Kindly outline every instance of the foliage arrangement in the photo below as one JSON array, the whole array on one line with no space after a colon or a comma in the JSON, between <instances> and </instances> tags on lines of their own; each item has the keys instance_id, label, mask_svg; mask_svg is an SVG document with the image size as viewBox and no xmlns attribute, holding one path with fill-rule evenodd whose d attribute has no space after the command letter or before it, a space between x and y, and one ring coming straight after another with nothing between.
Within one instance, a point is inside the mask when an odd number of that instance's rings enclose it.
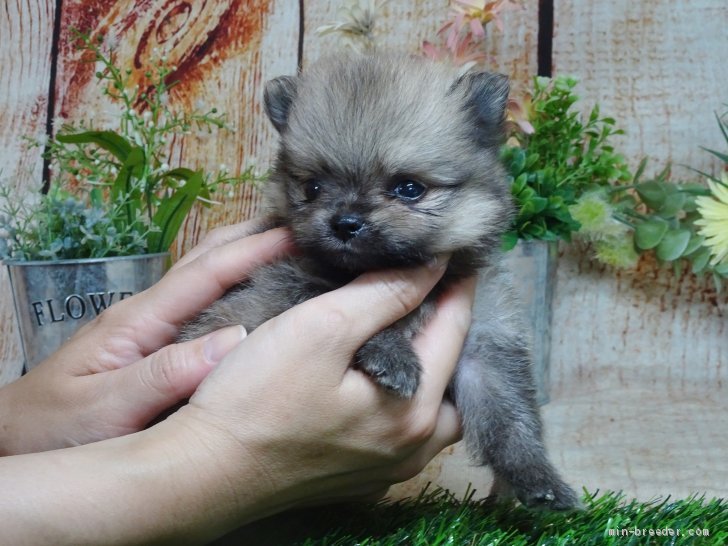
<instances>
[{"instance_id":1,"label":"foliage arrangement","mask_svg":"<svg viewBox=\"0 0 728 546\"><path fill-rule=\"evenodd\" d=\"M570 240L572 232L579 231L580 223L571 215L570 208L583 195L598 188L605 188L629 179L630 175L624 158L616 152L612 141L614 136L623 134L622 130L615 128L615 119L600 116L599 106L594 106L585 120L575 106L579 97L573 92L578 80L567 76L559 76L554 79L535 77L532 97L527 105L528 119L533 129L532 133L514 132L515 146L505 146L504 161L509 168L512 178L511 188L519 212L513 230L507 236L506 247L514 246L518 238L529 240Z\"/></svg>"},{"instance_id":2,"label":"foliage arrangement","mask_svg":"<svg viewBox=\"0 0 728 546\"><path fill-rule=\"evenodd\" d=\"M395 502L384 502L375 506L355 505L309 509L281 514L252 525L220 540L215 544L258 544L314 546L348 546L354 544L370 546L501 545L506 546L556 546L583 545L606 546L674 544L687 545L724 545L728 539L728 504L722 499L689 498L682 500L659 499L644 503L634 500L628 501L619 493L583 493L584 510L572 512L529 511L521 507L473 500L471 496L460 502L445 490L422 491L418 497Z\"/></svg>"},{"instance_id":3,"label":"foliage arrangement","mask_svg":"<svg viewBox=\"0 0 728 546\"><path fill-rule=\"evenodd\" d=\"M175 135L189 135L193 131L231 130L223 114L212 108L179 112L170 107L169 92L176 82L168 82L172 70L163 54L154 60L154 69L147 71L141 79L129 68L117 66L114 44L100 36L92 38L78 32L79 47L84 61L95 64L95 77L100 90L117 108L115 129L97 128L92 120L73 125L60 121L54 138L30 144L45 148L45 157L51 161L53 176L48 193L35 202L14 204L7 193L0 195L0 226L3 242L0 247L3 257L23 260L86 258L164 252L169 248L195 202L213 203L212 196L218 189L256 179L251 168L239 175L231 175L223 164L213 173L181 166L172 167L170 144ZM142 85L131 86L130 81L141 81Z\"/></svg>"},{"instance_id":4,"label":"foliage arrangement","mask_svg":"<svg viewBox=\"0 0 728 546\"><path fill-rule=\"evenodd\" d=\"M576 204L570 207L571 214L580 222L579 236L594 244L597 259L610 265L621 267L634 266L640 253L652 252L661 263L672 264L678 273L686 264L694 275L707 274L712 276L717 290L721 290L724 278L728 278L728 177L724 174L722 178L708 177L708 187L698 182L672 182L669 166L651 178L642 180L647 161L643 159L629 184L609 186L587 194ZM719 123L728 144L728 135L724 119L719 117ZM728 155L710 151L725 161Z\"/></svg>"}]
</instances>

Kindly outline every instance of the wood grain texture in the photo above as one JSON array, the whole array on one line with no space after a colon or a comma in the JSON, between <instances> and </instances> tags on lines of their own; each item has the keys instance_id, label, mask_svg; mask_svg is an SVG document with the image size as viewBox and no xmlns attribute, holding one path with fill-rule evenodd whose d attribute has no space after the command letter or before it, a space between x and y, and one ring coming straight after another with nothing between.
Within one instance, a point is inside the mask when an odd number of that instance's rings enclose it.
<instances>
[{"instance_id":1,"label":"wood grain texture","mask_svg":"<svg viewBox=\"0 0 728 546\"><path fill-rule=\"evenodd\" d=\"M42 168L41 149L29 148L22 137L40 138L45 134L47 103L50 75L52 41L55 4L52 0L7 0L0 11L0 183L18 195L38 191L42 185ZM22 370L22 352L15 322L12 298L6 270L3 266L0 270L0 323L2 327L0 338L0 386L19 377Z\"/></svg>"},{"instance_id":2,"label":"wood grain texture","mask_svg":"<svg viewBox=\"0 0 728 546\"><path fill-rule=\"evenodd\" d=\"M560 256L552 345L552 380L555 403L546 407L545 417L550 434L552 454L574 482L592 488L621 490L644 499L669 493L677 497L703 491L708 496L728 496L728 438L725 434L726 390L728 383L728 293L717 294L711 282L688 275L678 277L644 258L637 270L617 272L594 264L575 247L566 247Z\"/></svg>"},{"instance_id":3,"label":"wood grain texture","mask_svg":"<svg viewBox=\"0 0 728 546\"><path fill-rule=\"evenodd\" d=\"M538 2L524 2L524 9L505 13L503 17L505 31L500 33L493 25L488 27L486 39L489 59L485 66L490 70L499 71L510 76L516 89L528 84L537 70ZM383 48L418 53L423 40L436 41L438 30L447 19L449 2L445 0L421 0L416 2L387 2L382 5L375 29L378 45ZM315 31L318 27L340 19L338 9L345 3L340 0L305 1L304 21L305 25L303 57L304 67L325 53L332 53L342 46L337 34L318 36Z\"/></svg>"},{"instance_id":4,"label":"wood grain texture","mask_svg":"<svg viewBox=\"0 0 728 546\"><path fill-rule=\"evenodd\" d=\"M709 172L719 166L716 160L698 147L703 146L723 150L725 146L714 117L714 111L723 112L727 109L728 69L725 56L728 49L728 5L723 1L707 0L676 2L665 0L645 2L618 0L611 2L556 0L553 48L554 73L576 74L582 81L578 89L586 107L598 101L604 114L612 115L627 132L622 146L634 166L645 156L655 159L647 172L660 171L668 160L676 165L674 173L681 177L695 177L684 165Z\"/></svg>"}]
</instances>

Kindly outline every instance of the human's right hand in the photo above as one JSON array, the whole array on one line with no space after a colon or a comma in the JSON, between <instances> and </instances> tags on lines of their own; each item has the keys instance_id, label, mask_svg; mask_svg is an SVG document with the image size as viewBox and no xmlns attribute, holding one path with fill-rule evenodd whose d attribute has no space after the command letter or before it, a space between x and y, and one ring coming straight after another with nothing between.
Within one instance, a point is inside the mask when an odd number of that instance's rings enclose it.
<instances>
[{"instance_id":1,"label":"human's right hand","mask_svg":"<svg viewBox=\"0 0 728 546\"><path fill-rule=\"evenodd\" d=\"M414 343L423 368L421 386L412 400L404 400L385 391L364 374L350 367L355 352L368 338L418 306L443 273L444 265L366 274L346 286L302 304L269 321L253 332L205 379L187 406L169 419L165 426L183 431L176 437L192 455L200 449L214 458L212 483L225 484L217 500L232 492L230 517L241 523L296 505L326 502L331 500L384 494L389 485L415 476L433 456L460 437L459 420L453 405L443 398L469 327L475 280L464 281L442 297L435 317Z\"/></svg>"}]
</instances>

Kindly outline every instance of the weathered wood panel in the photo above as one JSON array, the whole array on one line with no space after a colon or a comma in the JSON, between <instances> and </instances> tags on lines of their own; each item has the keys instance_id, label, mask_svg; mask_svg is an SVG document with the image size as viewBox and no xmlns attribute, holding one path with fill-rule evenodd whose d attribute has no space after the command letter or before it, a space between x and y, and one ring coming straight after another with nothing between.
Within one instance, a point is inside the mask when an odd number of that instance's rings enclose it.
<instances>
[{"instance_id":1,"label":"weathered wood panel","mask_svg":"<svg viewBox=\"0 0 728 546\"><path fill-rule=\"evenodd\" d=\"M717 294L711 280L685 275L678 277L645 258L635 271L617 271L598 266L574 246L565 248L560 257L552 345L552 378L554 402L545 408L545 419L550 432L552 454L574 483L593 489L614 489L646 499L660 495L686 496L696 491L725 498L728 494L728 439L724 433L728 401L724 393L728 382L728 293Z\"/></svg>"},{"instance_id":2,"label":"weathered wood panel","mask_svg":"<svg viewBox=\"0 0 728 546\"><path fill-rule=\"evenodd\" d=\"M19 195L29 191L38 191L42 184L42 161L39 148L28 149L23 137L38 139L45 135L48 91L49 87L55 2L51 0L41 0L30 2L18 0L6 0L0 13L0 183ZM12 298L6 271L3 266L0 270L0 323L2 330L0 337L0 386L19 377L22 369L22 353L16 328Z\"/></svg>"},{"instance_id":3,"label":"weathered wood panel","mask_svg":"<svg viewBox=\"0 0 728 546\"><path fill-rule=\"evenodd\" d=\"M728 5L723 1L703 0L687 2L656 1L638 2L619 0L612 2L587 2L572 0L556 0L553 48L554 73L576 74L581 80L579 91L587 104L600 103L603 113L614 115L628 134L623 140L626 152L633 165L646 156L654 159L650 171L658 171L669 161L706 171L716 167L717 162L698 146L724 149L713 111L723 112L727 109L728 69L725 56L728 49ZM675 167L675 174L689 178L695 175L684 168Z\"/></svg>"}]
</instances>

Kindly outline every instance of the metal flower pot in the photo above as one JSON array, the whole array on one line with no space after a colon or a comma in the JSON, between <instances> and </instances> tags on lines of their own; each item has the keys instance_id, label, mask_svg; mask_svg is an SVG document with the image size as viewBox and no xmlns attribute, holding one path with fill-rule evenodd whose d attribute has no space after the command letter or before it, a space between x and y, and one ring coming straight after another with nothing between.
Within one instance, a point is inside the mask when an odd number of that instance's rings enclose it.
<instances>
[{"instance_id":1,"label":"metal flower pot","mask_svg":"<svg viewBox=\"0 0 728 546\"><path fill-rule=\"evenodd\" d=\"M541 406L549 401L549 382L551 335L552 301L556 278L555 274L558 253L557 243L542 241L521 241L505 255L505 264L512 273L514 287L521 300L524 321L530 330L533 367L533 371L537 392L537 401ZM476 296L474 313L478 313L479 300ZM488 305L485 300L481 305Z\"/></svg>"},{"instance_id":2,"label":"metal flower pot","mask_svg":"<svg viewBox=\"0 0 728 546\"><path fill-rule=\"evenodd\" d=\"M31 369L51 354L83 325L91 321L109 306L149 287L161 279L168 265L169 252L125 257L48 261L4 261L9 273L25 362L26 371Z\"/></svg>"}]
</instances>

